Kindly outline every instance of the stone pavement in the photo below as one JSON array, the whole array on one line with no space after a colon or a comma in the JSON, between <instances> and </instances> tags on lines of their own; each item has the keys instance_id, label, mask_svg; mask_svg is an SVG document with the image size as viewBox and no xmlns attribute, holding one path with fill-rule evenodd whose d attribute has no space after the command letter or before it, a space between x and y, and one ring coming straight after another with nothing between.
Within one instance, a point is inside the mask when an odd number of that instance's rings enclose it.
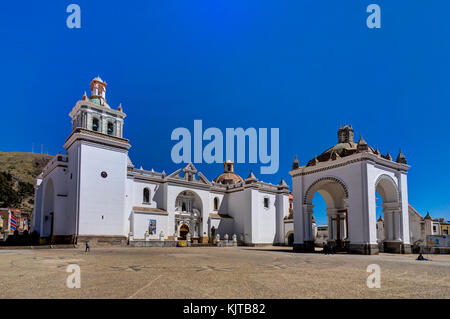
<instances>
[{"instance_id":1,"label":"stone pavement","mask_svg":"<svg viewBox=\"0 0 450 319\"><path fill-rule=\"evenodd\" d=\"M432 262L416 261L416 255L397 255L383 254L376 256L350 255L344 254L330 255L293 253L289 247L240 247L230 248L208 247L191 247L187 248L92 248L90 253L84 253L84 249L68 249L0 250L0 298L450 298L450 255L430 255ZM68 264L78 264L81 270L81 289L70 289L66 287L66 280L69 275L66 271ZM381 268L381 288L368 288L366 284L368 274L365 270L369 264L378 264Z\"/></svg>"}]
</instances>

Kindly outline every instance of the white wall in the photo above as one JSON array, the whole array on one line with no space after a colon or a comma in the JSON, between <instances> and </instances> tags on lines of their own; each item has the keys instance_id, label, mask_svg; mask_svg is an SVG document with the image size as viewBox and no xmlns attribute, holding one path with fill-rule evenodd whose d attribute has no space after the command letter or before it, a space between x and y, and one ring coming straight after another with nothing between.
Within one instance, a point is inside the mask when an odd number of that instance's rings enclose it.
<instances>
[{"instance_id":1,"label":"white wall","mask_svg":"<svg viewBox=\"0 0 450 319\"><path fill-rule=\"evenodd\" d=\"M68 188L67 206L66 208L68 213L69 219L73 224L73 229L72 234L78 234L79 205L80 185L79 185L81 158L81 143L77 141L67 150L68 160L67 188Z\"/></svg>"},{"instance_id":2,"label":"white wall","mask_svg":"<svg viewBox=\"0 0 450 319\"><path fill-rule=\"evenodd\" d=\"M402 239L404 244L410 244L409 218L408 207L408 198L407 179L407 175L404 173L397 173L397 176L399 185L401 205L402 210L401 213L401 233Z\"/></svg>"},{"instance_id":3,"label":"white wall","mask_svg":"<svg viewBox=\"0 0 450 319\"><path fill-rule=\"evenodd\" d=\"M39 187L41 189L43 197L39 199L40 203L40 211L37 215L39 218L39 227L41 237L47 237L51 235L51 218L50 213L54 213L53 235L70 235L74 233L75 226L74 222L70 217L70 213L67 209L67 197L68 193L67 180L67 169L62 167L55 167L43 180ZM51 187L54 190L51 192Z\"/></svg>"},{"instance_id":4,"label":"white wall","mask_svg":"<svg viewBox=\"0 0 450 319\"><path fill-rule=\"evenodd\" d=\"M160 184L139 180L134 180L132 184L132 189L129 195L131 202L131 206L136 206L154 208L159 208L156 200L157 196L155 196L157 190L160 186ZM145 188L148 188L150 191L150 203L143 203L143 193Z\"/></svg>"},{"instance_id":5,"label":"white wall","mask_svg":"<svg viewBox=\"0 0 450 319\"><path fill-rule=\"evenodd\" d=\"M212 219L213 222L218 221L216 228L216 235L219 234L222 241L224 239L224 235L228 233L229 239L229 240L233 240L232 239L233 234L235 234L234 227L234 219L232 218L223 218L219 219Z\"/></svg>"},{"instance_id":6,"label":"white wall","mask_svg":"<svg viewBox=\"0 0 450 319\"><path fill-rule=\"evenodd\" d=\"M285 245L288 245L288 237L291 232L294 232L294 223L292 222L283 222L284 234L283 238L284 237L283 241Z\"/></svg>"},{"instance_id":7,"label":"white wall","mask_svg":"<svg viewBox=\"0 0 450 319\"><path fill-rule=\"evenodd\" d=\"M410 209L409 210L409 220L410 238L411 244L413 244L418 241L425 241L425 226L423 221L421 220L423 219Z\"/></svg>"},{"instance_id":8,"label":"white wall","mask_svg":"<svg viewBox=\"0 0 450 319\"><path fill-rule=\"evenodd\" d=\"M42 180L40 179L36 179L35 190L35 196L33 213L32 220L32 231L37 231L39 234L41 231L41 225L42 209L42 205L43 187L40 187Z\"/></svg>"},{"instance_id":9,"label":"white wall","mask_svg":"<svg viewBox=\"0 0 450 319\"><path fill-rule=\"evenodd\" d=\"M251 208L251 192L247 188L247 190L230 193L225 196L226 202L227 200L228 214L234 218L234 231L239 239L239 234L243 235L245 239L245 242L252 243Z\"/></svg>"},{"instance_id":10,"label":"white wall","mask_svg":"<svg viewBox=\"0 0 450 319\"><path fill-rule=\"evenodd\" d=\"M132 219L133 227L132 225L134 239L137 240L137 239L144 240L146 231L148 231L150 222L151 219L156 220L156 233L149 235L148 239L160 239L160 234L162 230L164 234L164 238L167 238L167 227L168 217L167 215L155 214L148 213L134 212L132 215Z\"/></svg>"},{"instance_id":11,"label":"white wall","mask_svg":"<svg viewBox=\"0 0 450 319\"><path fill-rule=\"evenodd\" d=\"M285 241L285 227L284 218L288 216L289 214L289 195L287 194L277 194L276 197L276 203L275 201L276 209L276 228L275 243L283 244ZM292 229L293 231L293 227L292 225Z\"/></svg>"},{"instance_id":12,"label":"white wall","mask_svg":"<svg viewBox=\"0 0 450 319\"><path fill-rule=\"evenodd\" d=\"M97 235L120 236L127 236L126 229L124 224L125 192L127 165L127 152L122 150L99 146L88 143L81 143L80 191L79 235ZM105 179L100 175L104 170L108 175Z\"/></svg>"},{"instance_id":13,"label":"white wall","mask_svg":"<svg viewBox=\"0 0 450 319\"><path fill-rule=\"evenodd\" d=\"M254 202L252 202L252 225L253 223L252 232L252 243L259 244L271 244L277 241L276 238L277 213L276 208L276 195L253 190L252 191L255 195L251 197ZM264 198L269 198L269 207L267 208L264 207Z\"/></svg>"},{"instance_id":14,"label":"white wall","mask_svg":"<svg viewBox=\"0 0 450 319\"><path fill-rule=\"evenodd\" d=\"M218 193L212 192L210 193L209 208L209 212L212 212L222 214L227 214L227 207L226 202L224 199L224 194L222 193ZM219 205L218 210L214 210L214 198L218 198L219 202Z\"/></svg>"}]
</instances>

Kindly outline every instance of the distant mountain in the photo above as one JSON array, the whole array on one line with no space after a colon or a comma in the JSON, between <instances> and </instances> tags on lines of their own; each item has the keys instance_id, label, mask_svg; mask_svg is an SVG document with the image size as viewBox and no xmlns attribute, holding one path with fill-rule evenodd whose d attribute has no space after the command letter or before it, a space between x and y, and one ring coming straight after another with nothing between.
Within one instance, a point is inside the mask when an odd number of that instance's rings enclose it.
<instances>
[{"instance_id":1,"label":"distant mountain","mask_svg":"<svg viewBox=\"0 0 450 319\"><path fill-rule=\"evenodd\" d=\"M0 207L11 206L27 211L32 211L34 204L34 185L35 179L42 171L45 166L53 157L51 155L21 152L0 152Z\"/></svg>"}]
</instances>

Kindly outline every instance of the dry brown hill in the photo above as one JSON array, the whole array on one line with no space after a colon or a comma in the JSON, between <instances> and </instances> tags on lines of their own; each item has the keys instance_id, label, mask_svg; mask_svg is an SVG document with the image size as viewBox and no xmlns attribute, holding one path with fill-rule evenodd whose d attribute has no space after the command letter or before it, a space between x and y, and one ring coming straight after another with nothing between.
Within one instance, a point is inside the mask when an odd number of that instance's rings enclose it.
<instances>
[{"instance_id":1,"label":"dry brown hill","mask_svg":"<svg viewBox=\"0 0 450 319\"><path fill-rule=\"evenodd\" d=\"M5 172L11 174L14 182L14 188L17 192L19 189L19 182L30 184L28 188L35 184L35 178L41 173L43 168L50 160L54 156L43 154L21 152L0 152L0 172ZM20 208L26 211L32 211L34 200L33 196L23 196L19 209Z\"/></svg>"}]
</instances>

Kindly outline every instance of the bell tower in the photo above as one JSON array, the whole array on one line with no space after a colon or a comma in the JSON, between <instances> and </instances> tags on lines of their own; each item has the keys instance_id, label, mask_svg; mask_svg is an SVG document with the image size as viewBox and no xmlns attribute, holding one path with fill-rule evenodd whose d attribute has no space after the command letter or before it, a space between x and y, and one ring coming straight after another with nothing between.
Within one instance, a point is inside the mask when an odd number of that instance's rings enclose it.
<instances>
[{"instance_id":1,"label":"bell tower","mask_svg":"<svg viewBox=\"0 0 450 319\"><path fill-rule=\"evenodd\" d=\"M231 173L234 172L234 162L230 160L227 160L223 163L224 167L224 173L231 172Z\"/></svg>"},{"instance_id":2,"label":"bell tower","mask_svg":"<svg viewBox=\"0 0 450 319\"><path fill-rule=\"evenodd\" d=\"M67 214L76 226L75 235L77 239L107 236L122 241L126 240L127 234L126 220L123 210L125 203L125 189L127 172L129 141L123 137L123 126L125 115L121 106L114 109L109 106L106 101L106 84L99 76L90 81L91 93L89 98L85 95L75 105L69 115L72 120L72 132L64 144L68 157L68 183Z\"/></svg>"},{"instance_id":3,"label":"bell tower","mask_svg":"<svg viewBox=\"0 0 450 319\"><path fill-rule=\"evenodd\" d=\"M352 143L354 140L354 131L351 125L349 127L346 123L344 126L345 127L340 127L338 131L338 142L341 143Z\"/></svg>"},{"instance_id":4,"label":"bell tower","mask_svg":"<svg viewBox=\"0 0 450 319\"><path fill-rule=\"evenodd\" d=\"M115 111L108 104L106 100L106 88L107 84L99 77L95 77L90 83L91 89L91 94L89 98L84 94L81 100L77 102L75 106L69 115L72 119L72 131L83 129L115 137L123 138L123 123L126 116L124 112L121 103Z\"/></svg>"},{"instance_id":5,"label":"bell tower","mask_svg":"<svg viewBox=\"0 0 450 319\"><path fill-rule=\"evenodd\" d=\"M106 104L106 88L107 84L98 76L92 80L90 84L91 88L91 93L90 100L98 99L100 105L105 106Z\"/></svg>"}]
</instances>

